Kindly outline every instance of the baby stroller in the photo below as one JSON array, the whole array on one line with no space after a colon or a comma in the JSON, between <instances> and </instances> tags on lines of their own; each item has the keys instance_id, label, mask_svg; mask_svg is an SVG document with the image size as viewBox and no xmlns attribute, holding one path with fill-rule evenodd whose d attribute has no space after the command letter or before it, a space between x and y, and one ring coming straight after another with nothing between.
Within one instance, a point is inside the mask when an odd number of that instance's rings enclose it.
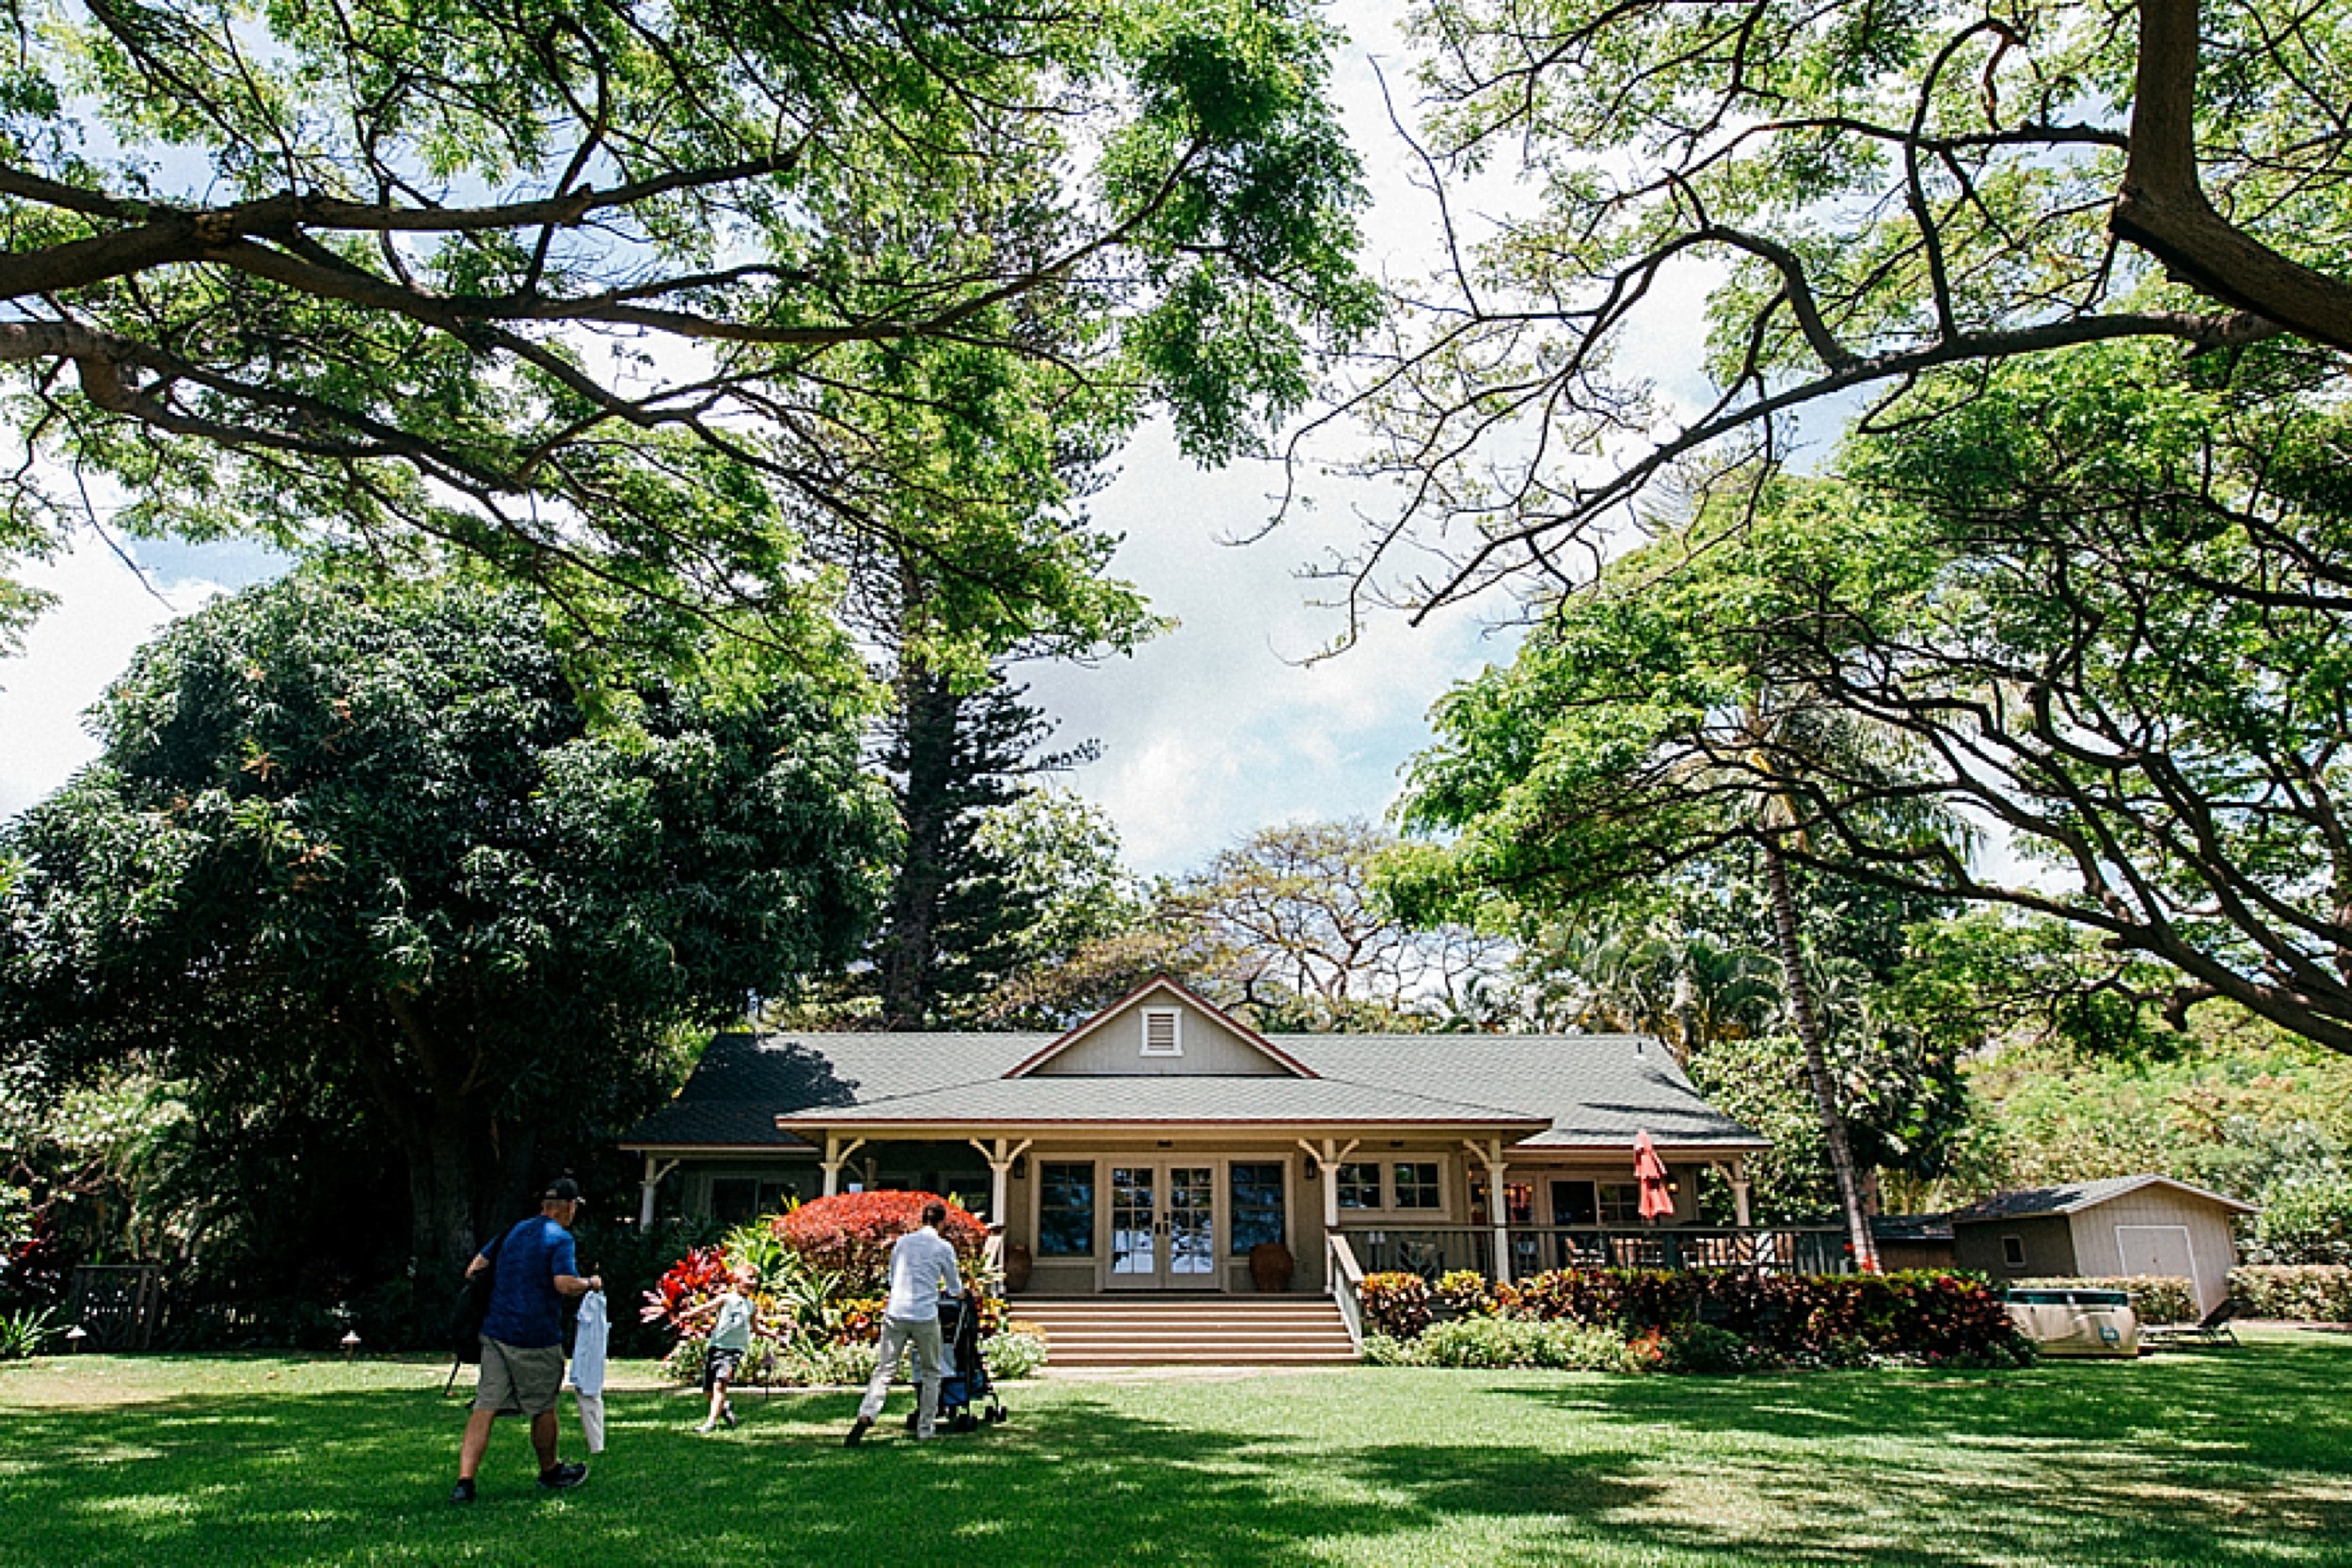
<instances>
[{"instance_id":1,"label":"baby stroller","mask_svg":"<svg viewBox=\"0 0 2352 1568\"><path fill-rule=\"evenodd\" d=\"M939 1307L942 1343L946 1364L941 1384L937 1418L941 1430L966 1433L976 1430L983 1419L993 1424L1005 1422L1008 1414L996 1395L980 1352L978 1314L968 1294L961 1300L943 1299ZM912 1433L918 1427L919 1412L909 1412L906 1428Z\"/></svg>"}]
</instances>

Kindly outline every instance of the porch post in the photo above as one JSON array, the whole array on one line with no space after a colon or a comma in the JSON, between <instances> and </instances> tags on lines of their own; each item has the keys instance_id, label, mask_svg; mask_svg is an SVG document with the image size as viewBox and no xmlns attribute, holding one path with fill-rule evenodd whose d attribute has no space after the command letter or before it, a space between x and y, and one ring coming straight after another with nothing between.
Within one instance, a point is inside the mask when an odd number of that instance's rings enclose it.
<instances>
[{"instance_id":1,"label":"porch post","mask_svg":"<svg viewBox=\"0 0 2352 1568\"><path fill-rule=\"evenodd\" d=\"M639 1221L641 1227L649 1227L654 1223L658 1187L664 1177L675 1169L680 1162L675 1159L658 1164L656 1156L649 1151L644 1158L644 1173L641 1182L641 1200Z\"/></svg>"},{"instance_id":2,"label":"porch post","mask_svg":"<svg viewBox=\"0 0 2352 1568\"><path fill-rule=\"evenodd\" d=\"M1493 1230L1496 1281L1502 1285L1511 1281L1506 1198L1504 1178L1505 1166L1502 1142L1497 1138L1488 1140L1484 1148L1476 1150L1486 1166L1488 1183L1488 1203Z\"/></svg>"},{"instance_id":3,"label":"porch post","mask_svg":"<svg viewBox=\"0 0 2352 1568\"><path fill-rule=\"evenodd\" d=\"M1321 1170L1324 1203L1324 1221L1327 1233L1339 1227L1339 1207L1337 1179L1337 1164L1356 1148L1361 1140L1352 1140L1341 1147L1332 1138L1324 1138L1319 1148L1302 1138L1295 1140L1299 1148L1318 1163Z\"/></svg>"},{"instance_id":4,"label":"porch post","mask_svg":"<svg viewBox=\"0 0 2352 1568\"><path fill-rule=\"evenodd\" d=\"M1009 1171L1013 1161L1031 1148L1034 1140L1025 1139L1016 1146L1009 1148L1009 1140L999 1136L985 1144L977 1138L966 1139L989 1165L992 1175L992 1190L989 1221L992 1228L1001 1229L1007 1222Z\"/></svg>"},{"instance_id":5,"label":"porch post","mask_svg":"<svg viewBox=\"0 0 2352 1568\"><path fill-rule=\"evenodd\" d=\"M845 1145L838 1136L829 1133L826 1138L825 1154L820 1167L823 1173L823 1196L838 1196L840 1172L850 1156L866 1142L864 1138L851 1139Z\"/></svg>"},{"instance_id":6,"label":"porch post","mask_svg":"<svg viewBox=\"0 0 2352 1568\"><path fill-rule=\"evenodd\" d=\"M1728 1173L1733 1195L1736 1224L1743 1228L1751 1226L1751 1187L1743 1159L1736 1158L1730 1163Z\"/></svg>"}]
</instances>

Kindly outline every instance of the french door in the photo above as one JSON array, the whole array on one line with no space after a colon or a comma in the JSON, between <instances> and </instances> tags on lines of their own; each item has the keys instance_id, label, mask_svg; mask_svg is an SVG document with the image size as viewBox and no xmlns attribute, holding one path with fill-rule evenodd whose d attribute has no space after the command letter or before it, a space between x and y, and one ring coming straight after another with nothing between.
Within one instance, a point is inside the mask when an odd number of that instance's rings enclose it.
<instances>
[{"instance_id":1,"label":"french door","mask_svg":"<svg viewBox=\"0 0 2352 1568\"><path fill-rule=\"evenodd\" d=\"M1178 1162L1126 1164L1113 1162L1108 1173L1110 1246L1107 1285L1113 1289L1218 1289L1216 1228L1216 1167L1211 1163Z\"/></svg>"}]
</instances>

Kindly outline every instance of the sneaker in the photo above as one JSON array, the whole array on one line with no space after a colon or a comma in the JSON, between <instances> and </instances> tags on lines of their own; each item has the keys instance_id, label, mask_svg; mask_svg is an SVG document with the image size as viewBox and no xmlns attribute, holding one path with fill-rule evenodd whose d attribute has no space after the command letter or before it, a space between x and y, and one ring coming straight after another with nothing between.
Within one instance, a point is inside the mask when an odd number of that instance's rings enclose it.
<instances>
[{"instance_id":1,"label":"sneaker","mask_svg":"<svg viewBox=\"0 0 2352 1568\"><path fill-rule=\"evenodd\" d=\"M567 1490L578 1486L585 1481L588 1471L587 1464L580 1462L562 1463L541 1472L538 1484L546 1490Z\"/></svg>"},{"instance_id":2,"label":"sneaker","mask_svg":"<svg viewBox=\"0 0 2352 1568\"><path fill-rule=\"evenodd\" d=\"M709 1434L717 1430L717 1424L707 1419L694 1429L698 1434Z\"/></svg>"},{"instance_id":3,"label":"sneaker","mask_svg":"<svg viewBox=\"0 0 2352 1568\"><path fill-rule=\"evenodd\" d=\"M860 1416L854 1420L844 1440L846 1447L855 1448L860 1445L866 1433L874 1423L870 1418Z\"/></svg>"},{"instance_id":4,"label":"sneaker","mask_svg":"<svg viewBox=\"0 0 2352 1568\"><path fill-rule=\"evenodd\" d=\"M476 1496L476 1484L473 1479L461 1479L455 1484L449 1496L449 1501L453 1504L469 1504L474 1502Z\"/></svg>"}]
</instances>

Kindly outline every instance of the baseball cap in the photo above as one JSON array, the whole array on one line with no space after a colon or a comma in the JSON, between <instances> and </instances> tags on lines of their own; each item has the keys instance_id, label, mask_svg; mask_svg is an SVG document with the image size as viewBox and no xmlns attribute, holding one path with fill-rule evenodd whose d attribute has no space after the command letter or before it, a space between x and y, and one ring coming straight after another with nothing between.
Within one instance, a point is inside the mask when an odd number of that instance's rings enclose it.
<instances>
[{"instance_id":1,"label":"baseball cap","mask_svg":"<svg viewBox=\"0 0 2352 1568\"><path fill-rule=\"evenodd\" d=\"M542 1193L541 1202L582 1202L580 1187L576 1180L568 1177L560 1177L549 1182Z\"/></svg>"}]
</instances>

